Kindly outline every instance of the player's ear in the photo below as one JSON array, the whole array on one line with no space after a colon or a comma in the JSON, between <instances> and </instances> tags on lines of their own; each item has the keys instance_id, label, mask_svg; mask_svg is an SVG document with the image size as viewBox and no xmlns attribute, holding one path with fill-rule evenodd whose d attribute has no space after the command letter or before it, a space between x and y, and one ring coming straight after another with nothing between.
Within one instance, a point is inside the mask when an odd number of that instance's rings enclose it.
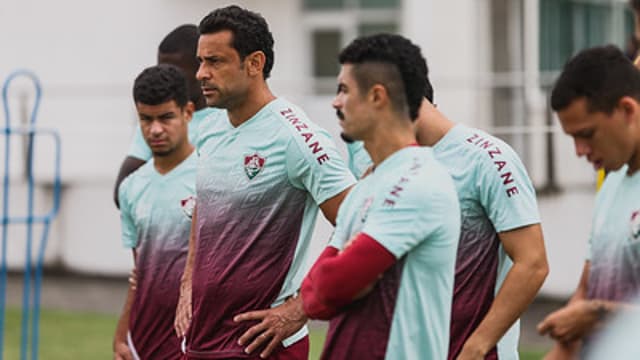
<instances>
[{"instance_id":1,"label":"player's ear","mask_svg":"<svg viewBox=\"0 0 640 360\"><path fill-rule=\"evenodd\" d=\"M629 117L633 117L640 113L640 104L633 98L629 96L623 96L618 102L618 108L619 108Z\"/></svg>"},{"instance_id":2,"label":"player's ear","mask_svg":"<svg viewBox=\"0 0 640 360\"><path fill-rule=\"evenodd\" d=\"M248 55L247 55L244 61L247 68L247 71L250 76L257 76L263 73L263 69L265 65L266 61L266 57L263 51L256 51Z\"/></svg>"},{"instance_id":3,"label":"player's ear","mask_svg":"<svg viewBox=\"0 0 640 360\"><path fill-rule=\"evenodd\" d=\"M193 102L192 101L188 101L186 105L184 106L183 111L184 116L187 122L191 121L193 114L195 110L195 106Z\"/></svg>"},{"instance_id":4,"label":"player's ear","mask_svg":"<svg viewBox=\"0 0 640 360\"><path fill-rule=\"evenodd\" d=\"M370 100L375 107L379 108L385 106L389 101L388 95L386 89L383 85L379 84L374 84L371 88L368 93Z\"/></svg>"}]
</instances>

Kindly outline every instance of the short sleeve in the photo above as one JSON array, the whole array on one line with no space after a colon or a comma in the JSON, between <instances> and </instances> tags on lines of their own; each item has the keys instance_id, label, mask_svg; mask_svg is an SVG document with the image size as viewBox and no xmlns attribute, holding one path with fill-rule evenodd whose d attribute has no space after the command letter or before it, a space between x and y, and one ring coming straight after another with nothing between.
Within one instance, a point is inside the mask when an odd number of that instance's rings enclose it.
<instances>
[{"instance_id":1,"label":"short sleeve","mask_svg":"<svg viewBox=\"0 0 640 360\"><path fill-rule=\"evenodd\" d=\"M151 150L145 141L143 136L141 132L140 126L136 126L135 132L127 154L128 156L137 158L146 161L148 161L152 156Z\"/></svg>"},{"instance_id":2,"label":"short sleeve","mask_svg":"<svg viewBox=\"0 0 640 360\"><path fill-rule=\"evenodd\" d=\"M540 223L535 191L524 166L519 158L509 146L503 143L494 152L494 157L482 156L481 160L475 162L476 180L475 186L479 194L479 200L487 215L498 233L533 224Z\"/></svg>"},{"instance_id":3,"label":"short sleeve","mask_svg":"<svg viewBox=\"0 0 640 360\"><path fill-rule=\"evenodd\" d=\"M119 197L121 221L121 226L122 242L125 248L133 248L137 247L138 240L137 233L133 216L132 202L130 200L128 196L129 178L124 180L119 189Z\"/></svg>"},{"instance_id":4,"label":"short sleeve","mask_svg":"<svg viewBox=\"0 0 640 360\"><path fill-rule=\"evenodd\" d=\"M402 197L398 198L393 205L389 205L388 199L377 200L368 215L362 231L376 240L399 259L427 239L440 239L446 242L454 242L458 240L460 225L460 211L457 197L454 191L427 192L415 183L410 187L413 191L404 193Z\"/></svg>"},{"instance_id":5,"label":"short sleeve","mask_svg":"<svg viewBox=\"0 0 640 360\"><path fill-rule=\"evenodd\" d=\"M333 141L327 132L318 128L306 144L302 137L293 137L287 147L287 170L290 181L294 187L307 190L317 204L321 204L340 193L355 183L355 179L348 169L338 152Z\"/></svg>"}]
</instances>

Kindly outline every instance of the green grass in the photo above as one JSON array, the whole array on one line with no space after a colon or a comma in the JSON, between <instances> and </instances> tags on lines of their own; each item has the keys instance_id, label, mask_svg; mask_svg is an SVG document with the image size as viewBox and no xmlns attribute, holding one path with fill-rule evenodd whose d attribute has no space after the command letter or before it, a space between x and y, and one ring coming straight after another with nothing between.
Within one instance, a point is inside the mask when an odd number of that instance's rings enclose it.
<instances>
[{"instance_id":1,"label":"green grass","mask_svg":"<svg viewBox=\"0 0 640 360\"><path fill-rule=\"evenodd\" d=\"M43 310L41 314L40 333L39 360L103 359L112 359L111 343L117 320L117 316L88 313L74 313L61 311ZM19 359L21 313L19 309L9 308L6 313L4 353L4 359ZM326 327L315 325L311 327L310 338L310 360L319 359L326 333ZM537 360L542 358L543 353L534 351L521 351L521 360Z\"/></svg>"},{"instance_id":2,"label":"green grass","mask_svg":"<svg viewBox=\"0 0 640 360\"><path fill-rule=\"evenodd\" d=\"M111 342L117 321L117 317L113 315L106 315L87 313L73 313L60 311L42 310L40 321L40 330L39 359L45 360L70 359L112 359ZM6 311L4 359L20 359L20 344L21 314L20 310L11 308Z\"/></svg>"},{"instance_id":3,"label":"green grass","mask_svg":"<svg viewBox=\"0 0 640 360\"><path fill-rule=\"evenodd\" d=\"M538 360L542 359L545 354L545 352L541 351L533 351L521 350L520 353L520 360Z\"/></svg>"}]
</instances>

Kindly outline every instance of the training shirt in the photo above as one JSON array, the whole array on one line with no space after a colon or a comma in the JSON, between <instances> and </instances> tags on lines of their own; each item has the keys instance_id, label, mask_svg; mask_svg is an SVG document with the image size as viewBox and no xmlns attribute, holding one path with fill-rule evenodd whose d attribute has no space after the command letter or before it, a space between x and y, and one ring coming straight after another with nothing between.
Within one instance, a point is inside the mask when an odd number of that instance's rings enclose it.
<instances>
[{"instance_id":1,"label":"training shirt","mask_svg":"<svg viewBox=\"0 0 640 360\"><path fill-rule=\"evenodd\" d=\"M434 155L447 169L453 178L460 202L461 216L461 231L457 254L455 287L453 301L451 332L450 359L454 359L461 350L463 345L484 318L494 300L495 296L512 265L511 261L500 244L498 233L515 229L540 222L535 191L524 166L518 156L508 144L480 130L458 124L433 146ZM510 329L487 355L488 359L518 359L519 320Z\"/></svg>"},{"instance_id":2,"label":"training shirt","mask_svg":"<svg viewBox=\"0 0 640 360\"><path fill-rule=\"evenodd\" d=\"M153 160L149 161L123 181L119 189L119 196L122 225L122 240L125 247L137 250L137 286L129 320L129 329L134 347L142 359L174 359L180 356L180 344L174 330L173 323L179 296L180 279L184 269L188 247L191 222L190 218L195 192L195 181L197 166L197 156L195 152L167 174L162 175L155 169Z\"/></svg>"},{"instance_id":3,"label":"training shirt","mask_svg":"<svg viewBox=\"0 0 640 360\"><path fill-rule=\"evenodd\" d=\"M188 134L189 142L195 145L199 142L199 136L200 128L207 122L206 120L209 115L222 111L219 109L207 107L194 112L191 120L188 125ZM146 161L152 158L152 153L142 134L140 126L138 124L135 131L134 136L130 145L127 155L133 157Z\"/></svg>"},{"instance_id":4,"label":"training shirt","mask_svg":"<svg viewBox=\"0 0 640 360\"><path fill-rule=\"evenodd\" d=\"M608 173L606 178L600 190L597 194L588 251L588 260L590 260L590 270L588 284L588 298L616 301L628 301L640 291L640 172L636 171L631 177L626 174L628 168L625 164L620 170Z\"/></svg>"},{"instance_id":5,"label":"training shirt","mask_svg":"<svg viewBox=\"0 0 640 360\"><path fill-rule=\"evenodd\" d=\"M379 164L374 172L359 182L350 192L340 208L335 231L329 246L340 249L358 233L363 232L377 241L396 257L397 262L386 271L370 293L344 308L331 320L322 359L445 359L448 350L451 303L453 287L455 256L460 227L459 207L454 185L447 171L434 159L431 148L409 147L396 152Z\"/></svg>"},{"instance_id":6,"label":"training shirt","mask_svg":"<svg viewBox=\"0 0 640 360\"><path fill-rule=\"evenodd\" d=\"M587 286L587 299L598 299L619 302L633 302L634 296L640 293L640 172L636 171L632 176L627 175L628 166L624 165L621 169L608 173L596 197L591 233L588 245L588 253L587 258L590 262L589 276ZM583 350L587 353L601 334L597 331L584 339Z\"/></svg>"},{"instance_id":7,"label":"training shirt","mask_svg":"<svg viewBox=\"0 0 640 360\"><path fill-rule=\"evenodd\" d=\"M279 304L298 290L307 269L309 246L319 205L353 185L355 181L337 151L328 133L311 122L299 108L280 97L269 103L251 118L237 127L232 126L225 111L212 117L211 126L201 133L199 148L200 155L197 179L198 214L196 227L197 247L193 275L193 317L187 337L188 355L196 357L221 358L246 356L236 341L254 322L234 323L233 317L242 312L265 309ZM283 343L286 347L307 334L305 329Z\"/></svg>"}]
</instances>

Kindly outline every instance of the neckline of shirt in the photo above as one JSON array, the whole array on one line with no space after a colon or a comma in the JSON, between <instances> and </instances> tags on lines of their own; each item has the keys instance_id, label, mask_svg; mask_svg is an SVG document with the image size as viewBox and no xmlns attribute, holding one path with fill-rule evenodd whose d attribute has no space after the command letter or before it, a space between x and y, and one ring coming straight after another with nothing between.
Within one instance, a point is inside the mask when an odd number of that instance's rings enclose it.
<instances>
[{"instance_id":1,"label":"neckline of shirt","mask_svg":"<svg viewBox=\"0 0 640 360\"><path fill-rule=\"evenodd\" d=\"M239 125L235 126L231 123L228 114L225 110L227 123L230 129L236 131L240 130L247 127L251 124L256 122L256 120L262 118L264 113L270 111L274 104L280 101L280 97L277 97L272 100L266 104L257 112L251 117Z\"/></svg>"},{"instance_id":2,"label":"neckline of shirt","mask_svg":"<svg viewBox=\"0 0 640 360\"><path fill-rule=\"evenodd\" d=\"M164 179L171 177L171 175L178 172L182 168L189 162L193 160L193 158L197 157L197 152L195 146L190 155L168 172L162 175L155 167L154 162L155 162L153 156L149 162L151 167L152 172L154 177Z\"/></svg>"},{"instance_id":3,"label":"neckline of shirt","mask_svg":"<svg viewBox=\"0 0 640 360\"><path fill-rule=\"evenodd\" d=\"M373 174L374 174L380 171L380 170L390 166L391 165L387 165L394 162L390 161L390 160L398 157L403 156L403 154L409 151L420 149L424 148L425 147L415 146L406 146L402 148L393 153L383 160L380 164L376 165Z\"/></svg>"}]
</instances>

